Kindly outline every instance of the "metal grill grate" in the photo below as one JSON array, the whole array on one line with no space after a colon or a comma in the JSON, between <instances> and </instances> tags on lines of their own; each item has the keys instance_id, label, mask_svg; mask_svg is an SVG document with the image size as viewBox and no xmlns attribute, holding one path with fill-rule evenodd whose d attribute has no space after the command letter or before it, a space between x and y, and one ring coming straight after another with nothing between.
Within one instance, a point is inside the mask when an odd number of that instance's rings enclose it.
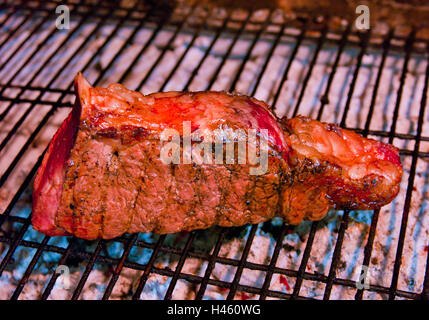
<instances>
[{"instance_id":1,"label":"metal grill grate","mask_svg":"<svg viewBox=\"0 0 429 320\"><path fill-rule=\"evenodd\" d=\"M57 258L46 273L50 275L39 295L43 299L49 299L60 274L54 272L57 265L76 264L80 274L70 298L79 299L96 265L110 270L111 274L101 297L109 300L124 268L135 270L139 275L130 297L139 299L151 276L156 274L167 278L164 299L172 299L179 283L184 281L193 286L196 299L203 299L209 287L218 288L230 300L240 293L258 298L303 299L310 297L302 293L303 284L308 281L323 285L322 299L330 299L333 289L338 286L350 288L355 299L369 298L365 294L376 293L385 298L429 299L429 263L425 265L426 275L417 290L404 290L398 287L404 248L406 241L408 222L415 193L414 187L419 161L428 162L429 154L424 148L429 140L425 119L429 78L428 45L416 36L416 30L410 30L405 36L392 30L383 35L356 32L349 23L332 26L337 23L327 20L287 19L276 11L266 12L265 19L258 19L258 12L228 11L197 6L168 8L138 3L133 6L115 7L108 1L67 3L71 10L70 30L57 30L54 26L56 1L16 1L12 4L0 3L0 71L1 131L0 150L3 158L0 185L7 194L3 212L0 216L0 276L7 280L6 273L14 264L17 250L28 250L25 267L10 295L10 299L18 299L26 287L31 286L31 276L39 271L42 256L49 252ZM250 262L249 255L262 225L231 229L219 228L212 232L216 235L211 250L198 250L194 243L208 231L195 231L188 234L144 237L140 235L127 235L111 241L99 241L91 244L69 237L65 245L46 236L34 237L31 232L30 210L22 209L22 202L28 200L32 180L42 158L40 151L32 163L24 169L13 192L5 188L22 165L23 157L38 143L38 138L61 110L69 110L73 98L72 79L76 71L82 70L95 86L112 82L125 83L139 66L148 62L145 72L129 88L146 91L219 89L242 92L257 97L270 80L265 79L271 61L283 43L288 45L290 50L265 100L275 108L283 100L295 61L303 59L298 52L310 47L300 86L296 87L290 111L275 110L288 116L309 112L319 120L325 120L333 96L332 87L344 85L344 102L340 99L341 109L335 121L366 136L374 137L398 145L403 160L408 159L410 163L404 187L404 196L398 196L402 214L394 245L395 256L392 273L387 275L387 285L371 284L368 289L356 290L356 279L336 277L341 261L343 246L352 219L349 210L340 214L326 274L309 271L308 264L315 246L315 240L323 222L308 223L308 233L303 241L304 249L294 269L279 265L285 237L295 229L283 224L275 230L272 249L263 263ZM408 132L397 132L397 125L402 116L401 107L411 60L424 64L423 87L417 119ZM378 113L377 100L388 58L393 55L401 59L400 74L390 120L381 129L372 127L374 115ZM368 52L379 55L380 63L373 63L375 78L365 117L356 125L349 125L355 92ZM317 100L310 109L303 106L323 49L328 47L333 58L322 89L317 92ZM370 218L367 238L361 246L363 250L361 265L370 266L381 214L379 210L367 214ZM239 256L232 258L220 254L223 246L232 233L244 231L246 235L241 238L243 246ZM334 82L345 51L353 52L350 76L345 84ZM261 43L266 44L258 67L251 79L244 79L254 52ZM243 273L257 271L263 275L261 286L242 284ZM273 278L279 276L292 280L294 284L290 290L272 289ZM227 280L213 277L215 267L220 264L235 270ZM177 257L174 270L156 264L160 254ZM200 51L199 59L187 73L183 73L183 66L194 48ZM200 259L204 268L192 274L183 270L189 259ZM185 44L173 60L169 57L179 37L186 37ZM147 253L148 261L136 262L131 257L136 247ZM164 61L174 62L162 76L156 75ZM27 121L36 113L41 114L35 126L27 128ZM244 54L237 57L235 50L241 41L247 44ZM169 35L160 47L156 42L162 33ZM122 248L115 254L109 253L109 248L116 245ZM142 32L148 32L144 42L137 41ZM235 63L234 69L225 68L232 58ZM210 67L213 57L217 57L215 69ZM158 46L158 55L153 57L153 46ZM17 150L10 151L11 143L19 146ZM16 114L11 125L5 120ZM112 52L108 59L103 60L105 52ZM214 48L222 40L222 50ZM26 132L24 140L15 140ZM209 78L200 81L205 72ZM241 83L248 83L247 88L242 89ZM129 55L134 45L134 56ZM199 42L203 36L207 42Z\"/></svg>"}]
</instances>

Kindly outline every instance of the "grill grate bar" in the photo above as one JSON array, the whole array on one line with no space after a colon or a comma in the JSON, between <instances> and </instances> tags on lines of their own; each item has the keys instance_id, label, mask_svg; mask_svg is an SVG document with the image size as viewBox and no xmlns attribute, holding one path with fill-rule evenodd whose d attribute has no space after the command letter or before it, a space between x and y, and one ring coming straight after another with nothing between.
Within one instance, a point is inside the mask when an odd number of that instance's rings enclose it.
<instances>
[{"instance_id":1,"label":"grill grate bar","mask_svg":"<svg viewBox=\"0 0 429 320\"><path fill-rule=\"evenodd\" d=\"M240 36L251 19L252 13L253 12L248 12L246 16L246 19L241 23L241 27L236 32L232 41L228 47L221 61L213 75L211 77L209 83L206 88L205 90L208 90L213 87L214 84L221 70L231 53L233 48L237 42Z\"/></svg>"},{"instance_id":2,"label":"grill grate bar","mask_svg":"<svg viewBox=\"0 0 429 320\"><path fill-rule=\"evenodd\" d=\"M42 161L43 156L46 151L46 149L39 158L22 184L13 197L6 209L0 216L0 228L5 221L7 217L8 218L12 220L14 219L18 219L18 217L10 217L10 214L15 204L19 199L19 198L23 193L30 183ZM20 222L25 224L26 219L23 219L25 220Z\"/></svg>"},{"instance_id":3,"label":"grill grate bar","mask_svg":"<svg viewBox=\"0 0 429 320\"><path fill-rule=\"evenodd\" d=\"M300 266L298 270L293 292L290 299L294 299L298 298L301 286L303 281L306 268L309 260L314 239L319 223L317 222L313 222L309 233L306 245L301 261Z\"/></svg>"},{"instance_id":4,"label":"grill grate bar","mask_svg":"<svg viewBox=\"0 0 429 320\"><path fill-rule=\"evenodd\" d=\"M146 15L145 15L144 19L142 19L139 25L135 26L135 27L132 32L127 38L123 45L120 48L115 54L113 58L109 61L108 65L104 67L103 68L99 73L97 77L94 82L94 86L100 82L105 74L112 66L118 59L126 48L128 43L133 41L138 32L144 25L147 21L147 19L153 12L153 7L151 11L150 9ZM118 32L122 24L126 22L129 13L124 18L124 20L121 20L120 24L117 25L117 29L115 29L116 33ZM110 43L110 40L107 40L106 43Z\"/></svg>"},{"instance_id":5,"label":"grill grate bar","mask_svg":"<svg viewBox=\"0 0 429 320\"><path fill-rule=\"evenodd\" d=\"M106 289L102 298L104 300L108 300L118 279L123 267L126 260L137 239L138 235L139 234L133 234L129 240L125 250L124 251L120 261L119 262L113 272L112 277Z\"/></svg>"},{"instance_id":6,"label":"grill grate bar","mask_svg":"<svg viewBox=\"0 0 429 320\"><path fill-rule=\"evenodd\" d=\"M382 75L384 68L385 62L391 45L391 41L394 33L394 29L390 29L387 37L383 42L383 52L380 65L378 69L376 80L374 87L370 105L368 113L367 118L362 135L366 137L368 135L371 121L376 103L377 95Z\"/></svg>"},{"instance_id":7,"label":"grill grate bar","mask_svg":"<svg viewBox=\"0 0 429 320\"><path fill-rule=\"evenodd\" d=\"M260 38L263 32L265 31L269 24L271 17L273 13L271 9L269 16L266 20L263 25L261 25L254 37L247 51L245 56L241 62L238 70L230 86L228 92L232 92L236 90L236 86L247 62L251 56L252 53L257 42Z\"/></svg>"},{"instance_id":8,"label":"grill grate bar","mask_svg":"<svg viewBox=\"0 0 429 320\"><path fill-rule=\"evenodd\" d=\"M0 22L0 28L3 28L7 23L12 16L13 18L14 13L15 12L11 11L10 12L2 22ZM3 10L5 6L4 4L5 3L1 4L1 10ZM2 47L2 45L0 45L0 50ZM7 42L6 40L5 42Z\"/></svg>"},{"instance_id":9,"label":"grill grate bar","mask_svg":"<svg viewBox=\"0 0 429 320\"><path fill-rule=\"evenodd\" d=\"M162 246L165 240L166 236L167 235L161 235L153 249L153 251L149 261L144 270L144 272L139 282L136 290L132 298L135 300L139 299L142 292L144 288L150 273L152 271L153 265L159 252L160 252Z\"/></svg>"},{"instance_id":10,"label":"grill grate bar","mask_svg":"<svg viewBox=\"0 0 429 320\"><path fill-rule=\"evenodd\" d=\"M402 72L401 71L400 84L398 90L396 102L394 111L393 116L392 123L389 134L389 144L393 143L394 134L396 130L396 126L398 119L399 112L405 81L408 72L408 68L410 57L412 50L415 37L415 31L413 30L410 34L408 38L404 47L405 51L405 55Z\"/></svg>"},{"instance_id":11,"label":"grill grate bar","mask_svg":"<svg viewBox=\"0 0 429 320\"><path fill-rule=\"evenodd\" d=\"M343 34L339 44L339 47L337 53L327 84L324 95L322 96L320 100L321 104L318 113L317 118L319 121L322 117L322 114L324 110L325 105L329 103L329 92L334 78L336 73L339 62L345 46L346 42L351 30L351 25L352 24L348 23L347 27Z\"/></svg>"},{"instance_id":12,"label":"grill grate bar","mask_svg":"<svg viewBox=\"0 0 429 320\"><path fill-rule=\"evenodd\" d=\"M55 110L53 106L44 117L37 127L32 133L29 138L17 154L11 163L6 170L2 175L0 179L0 187L3 186L9 176L23 155L35 138L41 129L45 126L49 119L53 114L54 114Z\"/></svg>"},{"instance_id":13,"label":"grill grate bar","mask_svg":"<svg viewBox=\"0 0 429 320\"><path fill-rule=\"evenodd\" d=\"M180 274L183 267L189 251L191 247L192 243L195 238L196 234L196 231L191 231L185 246L183 250L178 263L175 270L169 286L165 295L164 300L171 300L173 292L177 283Z\"/></svg>"},{"instance_id":14,"label":"grill grate bar","mask_svg":"<svg viewBox=\"0 0 429 320\"><path fill-rule=\"evenodd\" d=\"M97 246L90 258L83 274L76 288L73 293L71 300L78 300L78 299L87 280L89 275L92 270L97 258L99 255L104 244L104 240L99 240L97 244Z\"/></svg>"},{"instance_id":15,"label":"grill grate bar","mask_svg":"<svg viewBox=\"0 0 429 320\"><path fill-rule=\"evenodd\" d=\"M20 98L18 99L4 96L0 96L0 101L2 101L13 102L14 104L27 103L39 105L57 106L59 108L63 107L68 108L72 107L72 104L68 102L64 102L60 105L58 105L58 101L53 101L38 99ZM51 91L49 90L44 90L47 91ZM2 86L0 83L0 87ZM27 90L31 90L33 89L29 89Z\"/></svg>"},{"instance_id":16,"label":"grill grate bar","mask_svg":"<svg viewBox=\"0 0 429 320\"><path fill-rule=\"evenodd\" d=\"M423 128L424 116L426 107L429 76L429 61L428 59L425 80L425 86L423 91L417 127L417 136L415 142L414 149L408 182L405 201L402 218L400 231L394 266L391 286L389 292L389 300L394 299L396 294L398 280L402 259L402 255L407 227L408 217L411 204L412 192L413 190L418 158L417 154L420 147L420 138ZM401 86L405 79L405 74L401 80ZM404 72L406 72L407 65L404 63ZM428 46L428 54L429 52L429 44ZM396 127L392 126L392 130Z\"/></svg>"},{"instance_id":17,"label":"grill grate bar","mask_svg":"<svg viewBox=\"0 0 429 320\"><path fill-rule=\"evenodd\" d=\"M282 242L285 236L286 232L288 228L286 224L284 223L283 223L278 237L276 240L276 245L274 249L266 275L264 283L262 287L260 296L260 300L265 300L268 294L269 287L271 282L274 271L280 252L280 250L282 246Z\"/></svg>"},{"instance_id":18,"label":"grill grate bar","mask_svg":"<svg viewBox=\"0 0 429 320\"><path fill-rule=\"evenodd\" d=\"M275 107L280 96L281 91L284 84L287 80L290 68L300 47L305 36L305 35L307 28L307 23L306 23L302 26L300 34L297 37L296 43L290 57L287 65L283 73L278 89L271 105L274 111L276 110Z\"/></svg>"},{"instance_id":19,"label":"grill grate bar","mask_svg":"<svg viewBox=\"0 0 429 320\"><path fill-rule=\"evenodd\" d=\"M203 56L194 70L192 70L191 74L188 80L183 89L183 91L188 91L189 87L203 64L204 63L211 52L214 45L217 41L221 34L225 29L231 17L231 12L229 12L227 16L224 20L220 28L217 28L216 33L212 40L210 44L205 51Z\"/></svg>"},{"instance_id":20,"label":"grill grate bar","mask_svg":"<svg viewBox=\"0 0 429 320\"><path fill-rule=\"evenodd\" d=\"M0 70L2 70L11 60L18 53L31 37L33 37L48 20L50 15L46 15L31 31L26 37L5 60L0 66ZM2 49L4 44L11 40L16 31L28 21L29 15L28 15L24 21L18 28L14 30L15 32L10 33L8 37L5 41L0 44L0 49ZM10 79L8 83L6 86L10 85L12 81ZM4 90L4 88L1 92L0 94L3 94ZM51 34L50 34L47 39L53 35Z\"/></svg>"},{"instance_id":21,"label":"grill grate bar","mask_svg":"<svg viewBox=\"0 0 429 320\"><path fill-rule=\"evenodd\" d=\"M31 261L24 274L16 288L11 298L11 300L17 300L24 287L30 276L46 245L50 238L49 236L45 236L37 250Z\"/></svg>"},{"instance_id":22,"label":"grill grate bar","mask_svg":"<svg viewBox=\"0 0 429 320\"><path fill-rule=\"evenodd\" d=\"M177 61L177 62L166 78L163 84L159 90L161 92L163 92L173 76L181 64L191 48L192 48L196 40L200 35L203 29L206 25L207 24L207 20L211 14L208 14L204 20L203 24L200 25L196 30L191 40L187 46L185 50L181 56Z\"/></svg>"},{"instance_id":23,"label":"grill grate bar","mask_svg":"<svg viewBox=\"0 0 429 320\"><path fill-rule=\"evenodd\" d=\"M57 279L60 275L60 273L55 272L50 279L46 287L41 296L41 300L47 300L54 286ZM65 265L66 262L69 256L70 256L71 250L75 241L75 238L73 238L69 240L69 244L66 249L62 254L61 258L58 263L58 265ZM46 250L46 246L44 249Z\"/></svg>"},{"instance_id":24,"label":"grill grate bar","mask_svg":"<svg viewBox=\"0 0 429 320\"><path fill-rule=\"evenodd\" d=\"M364 250L364 257L363 261L362 266L368 267L369 265L372 253L373 243L374 245L375 234L379 217L380 210L375 210L372 217L371 221L370 230L369 230L367 243ZM355 297L356 300L362 300L364 290L362 289L358 289L356 294ZM360 278L365 281L367 280L365 279ZM363 272L363 270L360 271Z\"/></svg>"},{"instance_id":25,"label":"grill grate bar","mask_svg":"<svg viewBox=\"0 0 429 320\"><path fill-rule=\"evenodd\" d=\"M152 65L152 66L146 74L145 76L137 86L137 91L140 91L151 75L158 66L161 61L164 57L165 55L172 46L177 37L182 30L186 23L188 19L191 15L195 9L195 7L193 7L191 11L190 11L176 28L175 32L174 32L173 36L171 36L168 42L164 47L161 53ZM164 84L163 86L168 82L164 80Z\"/></svg>"},{"instance_id":26,"label":"grill grate bar","mask_svg":"<svg viewBox=\"0 0 429 320\"><path fill-rule=\"evenodd\" d=\"M272 56L273 56L274 52L278 45L286 27L286 23L283 23L280 28L279 32L277 33L268 53L260 72L257 77L256 81L250 95L253 96L255 95L263 76L264 75L269 63Z\"/></svg>"},{"instance_id":27,"label":"grill grate bar","mask_svg":"<svg viewBox=\"0 0 429 320\"><path fill-rule=\"evenodd\" d=\"M196 296L195 300L201 300L207 287L208 281L209 283L210 276L215 266L217 257L220 251L222 243L223 240L227 230L226 228L222 228L217 239L212 255L210 257L204 276L201 282L199 290Z\"/></svg>"},{"instance_id":28,"label":"grill grate bar","mask_svg":"<svg viewBox=\"0 0 429 320\"><path fill-rule=\"evenodd\" d=\"M327 34L329 29L328 23L329 22L325 20L325 22L321 32L321 34L317 42L317 45L315 50L311 61L305 78L304 78L302 87L293 112L293 117L295 117L298 113L300 105L304 96L304 94L313 71L313 69L317 61L320 51L321 50L326 39Z\"/></svg>"},{"instance_id":29,"label":"grill grate bar","mask_svg":"<svg viewBox=\"0 0 429 320\"><path fill-rule=\"evenodd\" d=\"M120 83L124 81L131 72L133 68L141 57L146 51L153 42L157 35L164 25L166 21L165 19L161 19L161 20L157 25L150 37L136 56L126 70L122 75L118 82Z\"/></svg>"},{"instance_id":30,"label":"grill grate bar","mask_svg":"<svg viewBox=\"0 0 429 320\"><path fill-rule=\"evenodd\" d=\"M13 29L8 35L0 44L0 49L3 49L3 46L10 41L18 30L25 25L26 22L28 22L31 16L29 15L27 15L20 24ZM8 18L11 16L12 16L13 12L12 11ZM6 21L4 21L3 26L7 21L9 19L6 19ZM47 17L48 16L44 17L47 18Z\"/></svg>"},{"instance_id":31,"label":"grill grate bar","mask_svg":"<svg viewBox=\"0 0 429 320\"><path fill-rule=\"evenodd\" d=\"M184 279L189 282L197 284L201 282L201 278L202 277L190 274L185 274L181 273L179 276L179 279ZM242 291L254 294L259 294L261 289L253 287L247 285L243 285L239 284L236 291ZM208 284L217 286L221 288L229 288L231 284L226 281L211 279L209 279ZM290 299L292 296L288 294L278 291L268 290L268 296L286 299ZM344 286L355 287L355 282L350 280L342 279L335 279L333 283ZM415 299L419 298L419 295L415 293L411 293L398 290L397 295L408 299ZM171 270L156 268L154 266L153 271L158 274L167 276L171 276L175 273ZM382 293L388 293L388 289L384 287L380 286L371 285L369 290L372 291ZM314 274L305 274L304 279L308 280L326 282L326 275L322 280L314 276ZM296 299L299 300L304 299L308 299L307 297L297 296ZM280 272L278 273L285 274L284 272ZM280 269L283 271L285 269Z\"/></svg>"},{"instance_id":32,"label":"grill grate bar","mask_svg":"<svg viewBox=\"0 0 429 320\"><path fill-rule=\"evenodd\" d=\"M362 65L362 60L366 52L368 46L370 35L370 31L360 34L359 33L361 41L360 45L361 49L357 58L356 66L354 72L353 77L351 81L345 106L342 118L340 124L341 127L346 127L346 121L351 102L355 88L360 69Z\"/></svg>"},{"instance_id":33,"label":"grill grate bar","mask_svg":"<svg viewBox=\"0 0 429 320\"><path fill-rule=\"evenodd\" d=\"M23 236L27 230L30 224L30 222L28 219L21 227L21 228L17 235L13 240L5 256L0 264L0 277L13 255L21 241Z\"/></svg>"},{"instance_id":34,"label":"grill grate bar","mask_svg":"<svg viewBox=\"0 0 429 320\"><path fill-rule=\"evenodd\" d=\"M334 279L336 276L336 269L338 265L341 255L341 248L343 243L345 232L347 228L349 216L349 211L344 209L344 213L341 222L335 247L331 264L326 285L323 299L328 300L330 296Z\"/></svg>"},{"instance_id":35,"label":"grill grate bar","mask_svg":"<svg viewBox=\"0 0 429 320\"><path fill-rule=\"evenodd\" d=\"M339 48L335 62L331 72L327 88L324 96L328 96L330 87L330 82L332 82L342 52L348 35L350 31L349 25L339 43ZM291 64L297 52L305 33L305 28L303 28L291 57L283 75L282 81L275 96L274 105L280 95L283 84L287 79L287 75L291 66ZM283 225L281 231L281 236L277 241L270 265L270 269L274 267L278 257L281 246L281 242L284 236L286 229L285 225ZM327 26L326 24L323 30L315 52L313 58L310 68L307 74L308 79L310 78L312 67L315 63L317 59L318 53L323 44L323 39L326 35L327 31ZM272 269L267 273L265 282L263 286L263 290L267 290L271 281L272 275ZM294 293L296 290L296 297L299 292L302 281L298 282L299 277L297 277L294 288ZM326 99L322 99L318 117L320 120L325 103L327 103ZM307 241L306 252L310 253L313 241L312 240L308 242ZM304 265L301 265L303 272L304 272L309 259L303 260ZM305 90L308 80L306 80L303 85L302 92ZM261 295L261 299L267 298L265 293ZM316 229L315 228L311 236L314 237ZM315 224L313 222L312 227L312 231ZM299 107L299 99L298 101L297 107Z\"/></svg>"},{"instance_id":36,"label":"grill grate bar","mask_svg":"<svg viewBox=\"0 0 429 320\"><path fill-rule=\"evenodd\" d=\"M248 257L253 240L254 240L255 234L258 228L258 225L252 225L251 229L248 236L243 252L233 280L230 286L230 289L227 298L227 300L232 300L234 297L237 291L239 284L240 279Z\"/></svg>"}]
</instances>

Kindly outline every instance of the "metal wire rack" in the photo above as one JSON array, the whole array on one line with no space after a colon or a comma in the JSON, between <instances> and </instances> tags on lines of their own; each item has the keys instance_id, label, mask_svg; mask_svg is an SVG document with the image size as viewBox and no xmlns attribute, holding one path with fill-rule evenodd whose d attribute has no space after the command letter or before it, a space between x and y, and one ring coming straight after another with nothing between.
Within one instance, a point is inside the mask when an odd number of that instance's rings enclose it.
<instances>
[{"instance_id":1,"label":"metal wire rack","mask_svg":"<svg viewBox=\"0 0 429 320\"><path fill-rule=\"evenodd\" d=\"M92 30L83 37L79 45L70 46L70 55L60 63L55 63L59 49L48 52L41 63L34 63L40 50L52 44L51 40L58 31L54 28L43 30L47 23L54 24L57 1L16 1L0 3L1 30L0 49L4 51L0 64L0 70L15 63L15 70L0 80L1 125L9 114L15 113L21 104L26 104L27 108L4 134L0 143L0 153L20 133L32 111L43 106L49 108L1 173L0 186L4 186L37 136L58 110L70 108L73 94L71 79L73 75L65 76L63 70L85 52L94 39L94 35L106 25L111 27L94 52L76 71L96 70L94 85L102 84L107 74L115 74L119 83L124 82L142 58L150 57L149 48L161 32L168 30L172 35L137 86L133 89L140 90L149 80L180 34L190 35L189 42L159 86L158 91L169 89L169 84L201 35L210 35L210 41L205 47L200 59L179 90L188 90L199 73L204 72L205 62L211 54L216 42L221 38L231 39L222 54L220 63L205 85L197 89L204 90L212 89L224 65L233 52L234 45L245 38L249 45L225 90L235 91L256 44L262 41L269 44L264 60L246 94L255 95L262 81L270 60L279 44L285 41L292 41L293 47L270 102L274 109L278 101L282 99L282 88L286 85L291 67L303 43L311 43L314 47L292 114L298 114L321 49L328 44L334 48L335 55L326 84L318 102L317 119L321 119L330 99L330 93L341 57L346 47L356 48L357 54L353 62L354 72L348 85L340 125L346 127L352 99L365 54L371 49L382 53L364 127L349 127L363 135L385 139L391 144L397 139L415 142L411 148L401 148L401 157L411 159L392 274L389 286L371 284L367 289L356 290L355 299L364 299L364 292L377 292L389 298L429 299L429 263L427 263L422 292L415 292L397 289L400 271L418 159L429 159L429 153L421 150L421 143L429 140L423 129L429 80L428 43L416 38L416 30L411 30L406 37L396 36L393 29L380 37L367 32L357 32L349 22L333 28L329 19L290 19L283 17L278 22L271 19L253 21L252 11L241 12L237 19L230 11L220 16L215 9L206 7L169 7L139 3L130 6L115 6L109 1L66 3L71 9L72 26L59 41L57 48L67 48L84 25L92 25ZM230 229L220 229L211 252L200 252L193 247L193 241L205 230L186 233L183 247L173 247L166 244L167 235L158 236L154 242L139 239L139 235L127 235L111 241L119 244L124 248L117 258L105 252L107 241L96 241L91 250L82 250L78 239L69 238L67 246L53 245L47 235L38 241L25 239L24 235L31 227L29 211L25 216L13 214L18 202L31 187L31 183L42 158L40 154L38 160L32 165L0 216L0 244L4 244L0 270L0 278L11 262L17 249L23 247L32 249L34 253L10 298L18 299L44 253L50 252L58 254L57 265L63 265L75 259L86 263L71 299L79 299L90 274L96 263L111 267L111 276L102 298L108 300L123 269L130 268L142 272L137 286L132 294L132 299L139 299L151 274L158 274L169 278L169 284L163 299L171 299L178 282L183 280L198 287L194 298L202 299L208 286L215 286L227 291L227 299L233 299L239 291L256 295L260 298L307 299L299 293L305 280L324 283L323 299L329 299L334 285L356 288L355 279L338 278L336 274L342 254L342 246L350 220L349 210L342 215L332 257L327 275L310 272L306 270L320 222L312 223L298 269L285 269L277 266L283 239L291 227L283 224L276 235L274 249L266 264L248 262L248 255L260 225L251 226L240 258L234 259L218 256ZM396 128L404 85L412 56L417 56L426 61L424 86L415 131L411 133L397 133ZM371 129L371 121L376 111L376 100L387 56L393 52L404 59L390 128L384 130ZM372 213L367 241L364 248L363 265L370 265L380 210ZM117 70L118 61L123 61L125 53L141 30L150 30L150 35L132 59L127 58L126 69ZM295 279L295 284L289 293L269 289L274 275L284 275ZM240 280L245 269L265 272L262 287L243 285ZM202 275L184 273L183 268L188 258L199 258L207 263ZM215 279L211 276L216 264L235 266L235 273L230 281ZM175 270L156 266L155 261L160 253L178 256ZM135 247L147 249L150 253L148 261L142 264L129 260L130 254ZM101 53L119 38L123 40L106 64L96 63ZM48 299L59 275L50 269L51 276L40 295L40 299ZM36 83L49 66L49 73L43 86ZM119 34L123 26L131 31L125 36ZM14 225L13 232L6 230L5 225ZM54 100L45 97L48 93L56 96Z\"/></svg>"}]
</instances>

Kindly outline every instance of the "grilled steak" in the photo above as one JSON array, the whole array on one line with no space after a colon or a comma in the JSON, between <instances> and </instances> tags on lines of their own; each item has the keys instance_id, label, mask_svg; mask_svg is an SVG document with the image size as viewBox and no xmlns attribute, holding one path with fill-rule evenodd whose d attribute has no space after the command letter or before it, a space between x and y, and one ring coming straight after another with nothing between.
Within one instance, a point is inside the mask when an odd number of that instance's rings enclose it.
<instances>
[{"instance_id":1,"label":"grilled steak","mask_svg":"<svg viewBox=\"0 0 429 320\"><path fill-rule=\"evenodd\" d=\"M78 96L75 106L54 137L39 169L34 184L32 223L36 229L48 235L74 235L83 239L113 238L124 233L146 232L165 233L207 228L214 225L233 226L263 222L278 215L291 224L297 224L304 220L321 220L330 208L375 209L391 201L399 191L402 169L397 149L387 144L364 138L353 132L300 116L279 122L265 103L249 97L218 92L170 92L145 95L131 91L116 83L106 88L93 88L79 73L74 81ZM244 155L245 162L239 160L239 143L242 136L247 137L247 155L254 151L259 164ZM260 143L252 145L248 142L252 129ZM208 150L216 150L223 156L204 158ZM177 132L176 148L164 149L174 141L173 132ZM187 162L191 154L201 156L200 161ZM177 152L180 161L165 161L165 155L169 160ZM228 147L232 142L233 159L228 158ZM265 170L259 170L265 155L266 163ZM203 151L196 146L202 143L209 147Z\"/></svg>"}]
</instances>

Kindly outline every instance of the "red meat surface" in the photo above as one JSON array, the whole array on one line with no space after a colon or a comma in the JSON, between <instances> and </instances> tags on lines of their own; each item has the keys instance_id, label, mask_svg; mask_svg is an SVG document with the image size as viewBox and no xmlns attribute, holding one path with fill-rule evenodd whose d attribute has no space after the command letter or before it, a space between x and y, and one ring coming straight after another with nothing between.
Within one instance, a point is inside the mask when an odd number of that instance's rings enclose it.
<instances>
[{"instance_id":1,"label":"red meat surface","mask_svg":"<svg viewBox=\"0 0 429 320\"><path fill-rule=\"evenodd\" d=\"M74 108L53 138L34 181L32 223L35 229L48 235L74 235L83 239L113 238L125 233L145 232L170 233L208 228L215 225L230 226L259 223L280 215L287 223L297 224L305 220L321 220L330 208L376 209L390 202L398 194L402 171L399 153L395 147L363 137L351 131L300 116L279 122L264 102L246 96L219 92L169 92L146 95L129 90L117 83L104 88L92 87L79 73L75 80L77 98ZM168 141L161 140L164 129L175 130L180 138L180 155L185 154L185 122L190 124L190 133L203 135L202 140L207 143L221 140L226 151L226 142L238 143L239 135L227 135L233 132L244 132L247 136L251 129L257 132L258 139L267 141L267 169L259 174L251 174L249 169L259 164L222 161L224 163L166 163L161 159L162 149ZM261 143L255 147L260 157L264 150ZM192 149L199 142L192 139ZM213 136L203 134L215 132Z\"/></svg>"}]
</instances>

